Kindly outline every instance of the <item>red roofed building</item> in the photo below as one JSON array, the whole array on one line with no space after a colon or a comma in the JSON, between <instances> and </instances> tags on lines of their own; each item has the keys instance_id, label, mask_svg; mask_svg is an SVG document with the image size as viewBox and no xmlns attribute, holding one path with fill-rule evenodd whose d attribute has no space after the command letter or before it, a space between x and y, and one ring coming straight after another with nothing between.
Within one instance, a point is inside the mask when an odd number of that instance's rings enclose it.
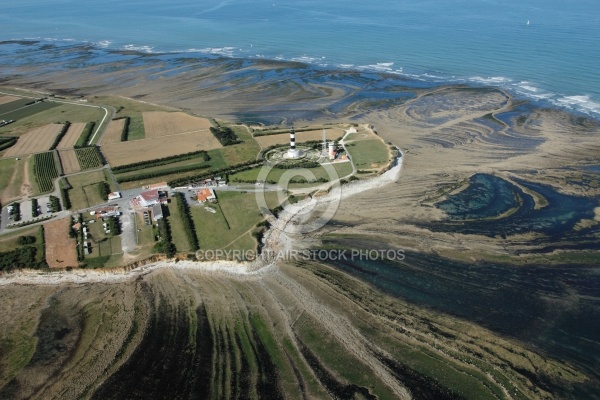
<instances>
[{"instance_id":1,"label":"red roofed building","mask_svg":"<svg viewBox=\"0 0 600 400\"><path fill-rule=\"evenodd\" d=\"M216 196L213 189L209 188L205 188L196 192L197 196L199 202L203 202L202 203L207 201L211 202L215 202L216 200Z\"/></svg>"},{"instance_id":2,"label":"red roofed building","mask_svg":"<svg viewBox=\"0 0 600 400\"><path fill-rule=\"evenodd\" d=\"M159 192L157 189L143 192L136 198L138 201L140 206L145 207L150 207L157 204L166 202L166 192Z\"/></svg>"}]
</instances>

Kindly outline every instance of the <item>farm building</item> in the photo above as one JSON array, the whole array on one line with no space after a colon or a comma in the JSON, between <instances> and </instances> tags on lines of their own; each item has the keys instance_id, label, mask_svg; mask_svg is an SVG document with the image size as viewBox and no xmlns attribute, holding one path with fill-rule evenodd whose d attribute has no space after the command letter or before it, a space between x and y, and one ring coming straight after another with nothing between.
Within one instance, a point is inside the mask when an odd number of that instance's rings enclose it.
<instances>
[{"instance_id":1,"label":"farm building","mask_svg":"<svg viewBox=\"0 0 600 400\"><path fill-rule=\"evenodd\" d=\"M203 188L203 189L196 192L197 197L198 201L203 203L207 201L212 202L216 202L216 196L214 190L211 188Z\"/></svg>"},{"instance_id":2,"label":"farm building","mask_svg":"<svg viewBox=\"0 0 600 400\"><path fill-rule=\"evenodd\" d=\"M156 204L152 206L152 211L153 219L155 222L163 218L162 204Z\"/></svg>"},{"instance_id":3,"label":"farm building","mask_svg":"<svg viewBox=\"0 0 600 400\"><path fill-rule=\"evenodd\" d=\"M121 196L120 192L112 192L108 194L108 200L113 200L121 198Z\"/></svg>"}]
</instances>

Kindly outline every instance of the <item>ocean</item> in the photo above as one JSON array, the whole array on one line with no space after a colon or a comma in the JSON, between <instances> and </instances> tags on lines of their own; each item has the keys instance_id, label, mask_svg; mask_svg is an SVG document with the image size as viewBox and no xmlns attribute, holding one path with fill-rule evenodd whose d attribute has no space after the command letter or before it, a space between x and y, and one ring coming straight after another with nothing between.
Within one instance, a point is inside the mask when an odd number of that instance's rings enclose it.
<instances>
[{"instance_id":1,"label":"ocean","mask_svg":"<svg viewBox=\"0 0 600 400\"><path fill-rule=\"evenodd\" d=\"M322 67L385 71L416 79L444 83L463 83L498 86L545 105L554 105L600 118L600 9L596 0L511 0L505 1L481 0L424 0L381 1L333 0L326 2L312 0L280 1L276 0L174 0L170 1L146 0L87 2L72 0L22 0L2 4L0 41L34 39L72 47L74 42L92 44L100 49L125 49L146 52L184 52L200 56L208 54L232 57L301 61ZM15 50L0 46L0 55Z\"/></svg>"}]
</instances>

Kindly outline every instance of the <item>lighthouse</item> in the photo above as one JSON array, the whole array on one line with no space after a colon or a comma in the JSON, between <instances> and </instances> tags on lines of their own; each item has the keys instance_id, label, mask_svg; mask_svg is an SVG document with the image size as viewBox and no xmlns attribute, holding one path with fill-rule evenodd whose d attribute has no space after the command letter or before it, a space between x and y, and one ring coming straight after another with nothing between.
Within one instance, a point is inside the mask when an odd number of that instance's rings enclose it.
<instances>
[{"instance_id":1,"label":"lighthouse","mask_svg":"<svg viewBox=\"0 0 600 400\"><path fill-rule=\"evenodd\" d=\"M288 151L285 156L285 158L292 159L296 159L301 157L302 156L302 152L300 150L296 149L295 138L295 131L293 127L292 126L290 133L290 147Z\"/></svg>"}]
</instances>

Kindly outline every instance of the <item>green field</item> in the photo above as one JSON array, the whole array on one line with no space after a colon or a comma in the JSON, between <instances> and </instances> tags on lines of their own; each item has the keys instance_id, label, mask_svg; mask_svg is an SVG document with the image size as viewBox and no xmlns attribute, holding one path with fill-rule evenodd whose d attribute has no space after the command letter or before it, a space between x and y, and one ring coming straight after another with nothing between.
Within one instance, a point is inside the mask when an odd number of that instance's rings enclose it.
<instances>
[{"instance_id":1,"label":"green field","mask_svg":"<svg viewBox=\"0 0 600 400\"><path fill-rule=\"evenodd\" d=\"M254 182L257 180L262 167L244 171L234 174L229 177L231 182L239 181ZM333 177L337 179L346 176L352 172L352 167L350 162L334 163L333 167L337 176ZM267 176L266 181L280 182L281 178L284 173L290 174L294 170L289 170L273 168ZM317 180L321 178L329 179L329 171L322 167L310 168L306 170L313 174L315 179ZM297 176L292 179L301 179L303 176ZM292 188L301 184L291 184Z\"/></svg>"},{"instance_id":2,"label":"green field","mask_svg":"<svg viewBox=\"0 0 600 400\"><path fill-rule=\"evenodd\" d=\"M98 219L96 223L88 224L87 226L91 235L87 241L91 243L92 247L92 251L90 255L86 255L86 263L89 259L99 257L105 257L122 253L121 242L120 236L113 236L105 233L102 225L103 221ZM87 220L88 215L84 216Z\"/></svg>"},{"instance_id":3,"label":"green field","mask_svg":"<svg viewBox=\"0 0 600 400\"><path fill-rule=\"evenodd\" d=\"M242 143L224 147L220 149L209 152L212 156L212 152L219 152L224 159L227 160L227 165L234 165L241 164L248 161L255 160L261 148L244 126L230 126L234 131L236 135L242 142Z\"/></svg>"},{"instance_id":4,"label":"green field","mask_svg":"<svg viewBox=\"0 0 600 400\"><path fill-rule=\"evenodd\" d=\"M363 169L380 168L385 165L386 165L389 160L388 146L379 139L368 139L359 141L346 145L347 150L354 164L357 169Z\"/></svg>"},{"instance_id":5,"label":"green field","mask_svg":"<svg viewBox=\"0 0 600 400\"><path fill-rule=\"evenodd\" d=\"M39 193L46 193L53 190L53 182L58 176L58 172L56 168L55 160L53 152L34 154L33 161L34 165L33 167L34 175L37 187Z\"/></svg>"},{"instance_id":6,"label":"green field","mask_svg":"<svg viewBox=\"0 0 600 400\"><path fill-rule=\"evenodd\" d=\"M0 119L15 119L15 122L0 128L0 133L10 133L14 135L19 135L41 126L51 123L63 122L68 120L73 123L95 121L97 127L105 113L103 109L83 105L71 104L66 104L49 101L45 101L20 111L29 110L27 115L22 116L19 118L7 118L9 115L0 116Z\"/></svg>"},{"instance_id":7,"label":"green field","mask_svg":"<svg viewBox=\"0 0 600 400\"><path fill-rule=\"evenodd\" d=\"M76 210L83 209L99 204L105 203L105 200L100 197L98 187L98 183L106 181L104 172L101 170L81 174L71 175L67 179L72 188L68 192L72 205L72 209ZM114 190L112 186L110 190Z\"/></svg>"},{"instance_id":8,"label":"green field","mask_svg":"<svg viewBox=\"0 0 600 400\"><path fill-rule=\"evenodd\" d=\"M212 204L208 203L190 206L190 208L201 250L213 250L225 248L243 249L247 250L250 244L254 250L255 241L251 241L245 236L251 233L256 224L264 220L264 218L258 209L255 193L249 193L221 191L217 191L218 204ZM265 197L268 207L273 208L277 205L277 192L266 192ZM203 207L209 207L215 209L216 213L209 212Z\"/></svg>"},{"instance_id":9,"label":"green field","mask_svg":"<svg viewBox=\"0 0 600 400\"><path fill-rule=\"evenodd\" d=\"M12 177L16 167L18 166L20 167L23 161L21 160L17 161L16 158L8 158L6 159L0 159L0 192L4 191L8 186Z\"/></svg>"},{"instance_id":10,"label":"green field","mask_svg":"<svg viewBox=\"0 0 600 400\"><path fill-rule=\"evenodd\" d=\"M37 237L40 227L32 227L26 229L15 232L11 232L0 236L0 252L6 252L14 250L25 246L19 245L17 241L20 236L33 236Z\"/></svg>"},{"instance_id":11,"label":"green field","mask_svg":"<svg viewBox=\"0 0 600 400\"><path fill-rule=\"evenodd\" d=\"M189 242L186 236L183 226L182 218L185 218L179 211L177 206L178 204L178 199L175 197L170 197L170 202L168 206L168 215L167 219L170 225L172 238L172 241L175 245L178 252L190 251L191 247Z\"/></svg>"}]
</instances>

